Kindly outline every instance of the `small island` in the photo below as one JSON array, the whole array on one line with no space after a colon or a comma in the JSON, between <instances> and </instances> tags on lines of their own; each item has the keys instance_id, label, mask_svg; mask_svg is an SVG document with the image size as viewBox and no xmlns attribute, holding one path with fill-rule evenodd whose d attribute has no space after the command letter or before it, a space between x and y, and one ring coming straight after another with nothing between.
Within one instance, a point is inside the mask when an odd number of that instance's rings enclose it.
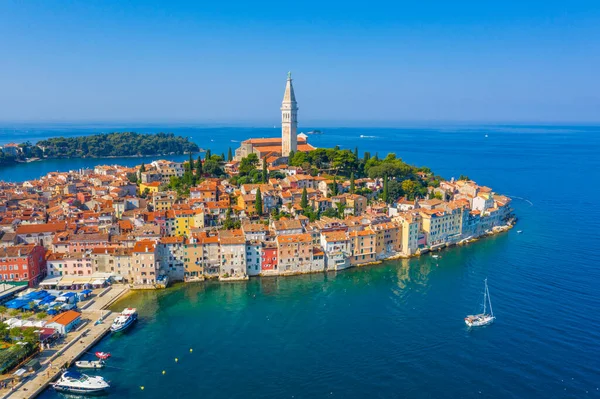
<instances>
[{"instance_id":1,"label":"small island","mask_svg":"<svg viewBox=\"0 0 600 399\"><path fill-rule=\"evenodd\" d=\"M154 134L131 132L112 132L114 133L99 134L87 136L69 137L59 137L42 140L34 144L27 142L19 144L12 143L4 145L0 151L0 167L20 162L27 162L40 159L63 158L93 158L116 157L153 156L181 154L199 152L199 146L188 139L171 133L158 133Z\"/></svg>"}]
</instances>

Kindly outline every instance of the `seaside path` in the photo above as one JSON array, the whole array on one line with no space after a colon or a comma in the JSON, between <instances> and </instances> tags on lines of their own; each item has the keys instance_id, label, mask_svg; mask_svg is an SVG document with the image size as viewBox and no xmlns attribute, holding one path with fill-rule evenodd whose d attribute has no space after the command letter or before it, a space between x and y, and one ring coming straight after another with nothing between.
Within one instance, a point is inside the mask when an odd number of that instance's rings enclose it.
<instances>
[{"instance_id":1,"label":"seaside path","mask_svg":"<svg viewBox=\"0 0 600 399\"><path fill-rule=\"evenodd\" d=\"M130 290L127 286L118 285L110 288L103 296L99 297L87 308L82 310L82 317L86 322L64 346L57 351L51 350L52 354L42 352L40 356L42 368L19 385L15 386L12 391L7 392L2 398L19 399L34 398L46 389L51 381L55 380L61 373L61 367L66 364L71 364L92 347L109 331L112 322L118 315L104 309ZM103 323L95 325L95 321L103 317Z\"/></svg>"}]
</instances>

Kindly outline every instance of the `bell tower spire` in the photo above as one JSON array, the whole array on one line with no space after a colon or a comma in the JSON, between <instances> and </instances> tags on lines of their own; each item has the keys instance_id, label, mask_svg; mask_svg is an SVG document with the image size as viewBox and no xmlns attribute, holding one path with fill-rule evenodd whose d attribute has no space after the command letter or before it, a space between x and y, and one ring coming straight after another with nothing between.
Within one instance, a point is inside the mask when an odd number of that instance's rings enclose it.
<instances>
[{"instance_id":1,"label":"bell tower spire","mask_svg":"<svg viewBox=\"0 0 600 399\"><path fill-rule=\"evenodd\" d=\"M281 108L282 116L282 156L287 157L291 151L297 152L297 113L298 109L291 77L291 72L288 72L286 85Z\"/></svg>"}]
</instances>

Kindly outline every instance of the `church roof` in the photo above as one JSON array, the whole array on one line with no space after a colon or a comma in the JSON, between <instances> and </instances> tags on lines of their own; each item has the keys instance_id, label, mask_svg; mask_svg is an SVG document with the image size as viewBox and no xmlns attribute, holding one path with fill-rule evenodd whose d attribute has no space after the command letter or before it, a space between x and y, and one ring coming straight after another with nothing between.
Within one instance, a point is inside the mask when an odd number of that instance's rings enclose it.
<instances>
[{"instance_id":1,"label":"church roof","mask_svg":"<svg viewBox=\"0 0 600 399\"><path fill-rule=\"evenodd\" d=\"M291 73L288 73L288 77L284 94L283 103L295 103L296 101L295 95L292 83Z\"/></svg>"},{"instance_id":2,"label":"church roof","mask_svg":"<svg viewBox=\"0 0 600 399\"><path fill-rule=\"evenodd\" d=\"M252 138L244 141L244 143L247 143L252 144L256 147L263 145L277 145L281 146L282 141L282 137L276 137L272 138ZM298 144L305 143L306 143L306 137L298 137Z\"/></svg>"}]
</instances>

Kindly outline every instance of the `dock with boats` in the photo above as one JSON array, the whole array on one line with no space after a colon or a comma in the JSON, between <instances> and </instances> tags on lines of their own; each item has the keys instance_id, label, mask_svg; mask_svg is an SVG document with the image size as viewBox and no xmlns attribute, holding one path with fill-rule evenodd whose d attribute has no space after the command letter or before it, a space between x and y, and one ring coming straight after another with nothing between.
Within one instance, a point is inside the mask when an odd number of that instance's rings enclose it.
<instances>
[{"instance_id":1,"label":"dock with boats","mask_svg":"<svg viewBox=\"0 0 600 399\"><path fill-rule=\"evenodd\" d=\"M0 398L24 399L34 398L39 395L56 379L60 376L64 365L73 365L77 359L87 352L108 333L113 322L119 315L105 309L129 291L128 286L112 286L110 291L101 297L91 306L83 310L83 314L87 322L74 337L55 353L41 361L42 368L33 375L13 387Z\"/></svg>"}]
</instances>

